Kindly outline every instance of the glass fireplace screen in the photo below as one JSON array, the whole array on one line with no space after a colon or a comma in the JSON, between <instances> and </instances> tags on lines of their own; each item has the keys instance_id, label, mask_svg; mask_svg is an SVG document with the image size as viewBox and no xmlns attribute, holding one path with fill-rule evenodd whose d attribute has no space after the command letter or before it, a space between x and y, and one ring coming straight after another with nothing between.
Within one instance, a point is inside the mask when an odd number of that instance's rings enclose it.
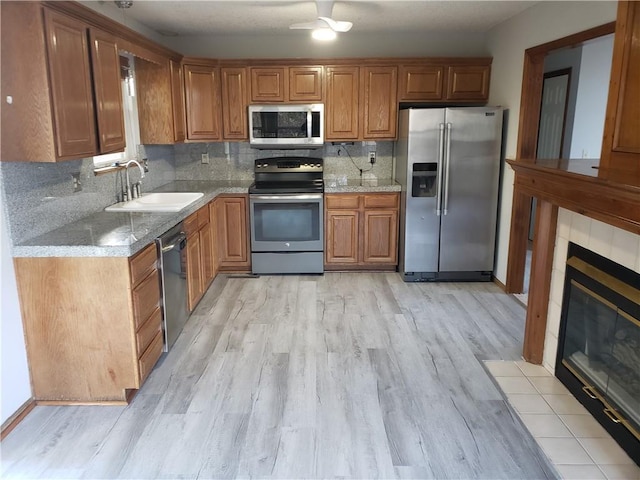
<instances>
[{"instance_id":1,"label":"glass fireplace screen","mask_svg":"<svg viewBox=\"0 0 640 480\"><path fill-rule=\"evenodd\" d=\"M561 323L563 330L558 360L566 368L583 384L582 390L590 397L602 401L604 413L615 423L623 424L640 441L640 320L637 315L640 305L640 285L637 281L639 276L633 272L635 285L627 283L578 257L570 255L567 262L567 277L565 285L563 313Z\"/></svg>"}]
</instances>

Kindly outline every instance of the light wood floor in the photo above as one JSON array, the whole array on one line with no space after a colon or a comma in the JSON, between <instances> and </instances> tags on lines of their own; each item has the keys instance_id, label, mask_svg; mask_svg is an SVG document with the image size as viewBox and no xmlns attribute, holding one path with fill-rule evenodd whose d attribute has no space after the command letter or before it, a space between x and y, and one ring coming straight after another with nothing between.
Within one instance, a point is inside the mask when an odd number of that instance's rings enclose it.
<instances>
[{"instance_id":1,"label":"light wood floor","mask_svg":"<svg viewBox=\"0 0 640 480\"><path fill-rule=\"evenodd\" d=\"M531 436L505 402L482 365L483 359L519 359L526 311L522 306L491 283L440 283L406 284L394 273L328 273L322 276L266 276L258 278L218 277L191 318L171 352L164 356L129 407L37 407L2 443L2 478L343 478L530 479L551 478L555 475Z\"/></svg>"}]
</instances>

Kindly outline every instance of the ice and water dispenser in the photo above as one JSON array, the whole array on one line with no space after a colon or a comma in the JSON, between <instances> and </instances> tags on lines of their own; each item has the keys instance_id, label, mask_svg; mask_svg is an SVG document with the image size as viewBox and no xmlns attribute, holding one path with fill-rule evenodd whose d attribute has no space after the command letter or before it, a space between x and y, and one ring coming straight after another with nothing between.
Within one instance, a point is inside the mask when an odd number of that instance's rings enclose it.
<instances>
[{"instance_id":1,"label":"ice and water dispenser","mask_svg":"<svg viewBox=\"0 0 640 480\"><path fill-rule=\"evenodd\" d=\"M435 197L437 193L437 162L431 162L429 163L413 163L412 180L412 197Z\"/></svg>"}]
</instances>

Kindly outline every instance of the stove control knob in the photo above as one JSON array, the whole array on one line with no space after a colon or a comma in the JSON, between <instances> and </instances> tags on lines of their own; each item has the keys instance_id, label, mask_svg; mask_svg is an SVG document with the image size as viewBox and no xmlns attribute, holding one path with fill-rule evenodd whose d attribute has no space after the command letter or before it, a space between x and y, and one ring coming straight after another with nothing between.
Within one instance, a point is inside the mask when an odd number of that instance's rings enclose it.
<instances>
[{"instance_id":1,"label":"stove control knob","mask_svg":"<svg viewBox=\"0 0 640 480\"><path fill-rule=\"evenodd\" d=\"M321 166L321 164L319 163L315 165L317 166L316 167L320 168Z\"/></svg>"}]
</instances>

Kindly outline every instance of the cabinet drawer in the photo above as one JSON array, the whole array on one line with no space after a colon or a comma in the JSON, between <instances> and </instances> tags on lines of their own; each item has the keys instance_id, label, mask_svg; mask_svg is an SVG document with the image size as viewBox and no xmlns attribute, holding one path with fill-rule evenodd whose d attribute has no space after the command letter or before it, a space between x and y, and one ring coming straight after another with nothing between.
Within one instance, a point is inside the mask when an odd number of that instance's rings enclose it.
<instances>
[{"instance_id":1,"label":"cabinet drawer","mask_svg":"<svg viewBox=\"0 0 640 480\"><path fill-rule=\"evenodd\" d=\"M183 222L183 230L188 236L198 231L198 212L196 212L187 217Z\"/></svg>"},{"instance_id":2,"label":"cabinet drawer","mask_svg":"<svg viewBox=\"0 0 640 480\"><path fill-rule=\"evenodd\" d=\"M142 355L151 342L154 338L158 331L162 329L162 320L161 309L158 307L147 321L141 326L136 335L136 341L138 356Z\"/></svg>"},{"instance_id":3,"label":"cabinet drawer","mask_svg":"<svg viewBox=\"0 0 640 480\"><path fill-rule=\"evenodd\" d=\"M163 342L162 331L159 331L154 338L149 346L139 360L140 385L144 382L160 357L163 350Z\"/></svg>"},{"instance_id":4,"label":"cabinet drawer","mask_svg":"<svg viewBox=\"0 0 640 480\"><path fill-rule=\"evenodd\" d=\"M377 194L375 195L364 195L364 208L394 208L392 209L398 208L398 202L399 196L396 194Z\"/></svg>"},{"instance_id":5,"label":"cabinet drawer","mask_svg":"<svg viewBox=\"0 0 640 480\"><path fill-rule=\"evenodd\" d=\"M348 195L332 194L326 196L325 199L327 209L359 209L359 195Z\"/></svg>"},{"instance_id":6,"label":"cabinet drawer","mask_svg":"<svg viewBox=\"0 0 640 480\"><path fill-rule=\"evenodd\" d=\"M134 257L130 261L130 270L131 282L134 287L136 285L141 281L154 269L156 268L157 258L157 254L156 245L153 243L146 247Z\"/></svg>"},{"instance_id":7,"label":"cabinet drawer","mask_svg":"<svg viewBox=\"0 0 640 480\"><path fill-rule=\"evenodd\" d=\"M200 229L207 225L209 222L209 210L208 205L206 205L198 210L197 213L198 225L198 229Z\"/></svg>"},{"instance_id":8,"label":"cabinet drawer","mask_svg":"<svg viewBox=\"0 0 640 480\"><path fill-rule=\"evenodd\" d=\"M134 317L134 322L136 330L148 319L160 303L160 288L158 271L154 270L151 274L142 281L137 287L133 289L132 294Z\"/></svg>"}]
</instances>

